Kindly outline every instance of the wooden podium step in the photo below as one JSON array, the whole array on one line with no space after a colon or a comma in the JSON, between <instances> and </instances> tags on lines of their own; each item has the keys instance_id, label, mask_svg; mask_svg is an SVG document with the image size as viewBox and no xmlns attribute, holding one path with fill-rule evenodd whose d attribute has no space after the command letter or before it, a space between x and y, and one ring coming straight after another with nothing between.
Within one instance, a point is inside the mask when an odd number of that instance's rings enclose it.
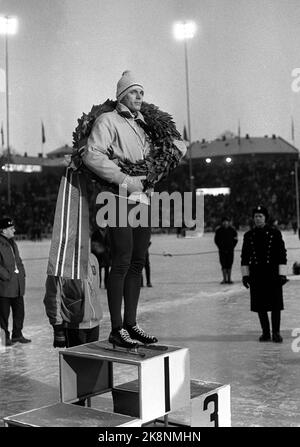
<instances>
[{"instance_id":1,"label":"wooden podium step","mask_svg":"<svg viewBox=\"0 0 300 447\"><path fill-rule=\"evenodd\" d=\"M169 414L168 417L168 421L169 425L178 426L203 427L231 427L230 387L230 384L223 384L193 379L190 382L190 400L189 405ZM165 422L160 419L161 424Z\"/></svg>"},{"instance_id":2,"label":"wooden podium step","mask_svg":"<svg viewBox=\"0 0 300 447\"><path fill-rule=\"evenodd\" d=\"M165 346L164 350L146 349L141 348L142 356L117 350L113 351L107 341L99 341L66 349L59 351L60 403L50 405L3 418L5 426L44 427L141 427L156 421L165 425L192 427L227 427L231 425L230 399L230 386L212 382L190 379L189 349L175 346ZM137 379L115 384L115 370L117 366L123 370L129 367L134 369ZM107 394L111 395L112 401L111 409L105 404L99 408L91 408L92 398L103 397ZM88 408L72 404L82 399L87 399Z\"/></svg>"},{"instance_id":3,"label":"wooden podium step","mask_svg":"<svg viewBox=\"0 0 300 447\"><path fill-rule=\"evenodd\" d=\"M184 406L188 405L190 397L190 366L188 349L175 346L167 346L166 350L145 349L140 347L143 357L124 352L107 350L107 346L111 347L107 341L99 341L66 349L59 352L60 358L60 393L62 402L71 403L83 398L88 398L112 391L113 396L117 396L117 406L115 403L115 411L121 406L125 410L122 399L118 399L118 395L126 393L125 398L130 399L131 412L127 409L127 414L133 415L146 423ZM114 385L114 368L115 364L131 366L136 369L138 377L134 393L123 391Z\"/></svg>"},{"instance_id":4,"label":"wooden podium step","mask_svg":"<svg viewBox=\"0 0 300 447\"><path fill-rule=\"evenodd\" d=\"M141 427L141 422L139 419L112 412L107 412L65 403L57 403L52 405L47 406L10 416L4 418L4 423L6 427L90 427Z\"/></svg>"}]
</instances>

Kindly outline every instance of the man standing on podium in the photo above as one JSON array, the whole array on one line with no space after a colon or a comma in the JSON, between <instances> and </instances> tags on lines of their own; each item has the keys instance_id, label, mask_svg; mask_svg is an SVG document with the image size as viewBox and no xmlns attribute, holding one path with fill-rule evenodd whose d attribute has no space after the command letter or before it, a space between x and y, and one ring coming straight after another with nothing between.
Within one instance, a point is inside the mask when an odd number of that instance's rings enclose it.
<instances>
[{"instance_id":1,"label":"man standing on podium","mask_svg":"<svg viewBox=\"0 0 300 447\"><path fill-rule=\"evenodd\" d=\"M114 111L103 113L96 118L86 144L82 157L83 164L100 179L104 180L116 189L115 198L117 224L108 226L112 257L112 264L108 280L107 289L108 302L111 320L111 330L108 341L114 345L129 349L138 347L140 342L145 345L155 343L159 340L153 335L147 333L137 324L137 313L141 284L141 275L145 262L146 252L148 248L151 234L150 221L148 226L132 226L129 221L128 216L138 203L146 209L150 217L150 191L144 191L143 181L147 177L127 175L122 172L118 162L128 158L133 163L144 160L149 153L152 145L151 139L147 132L148 126L141 112L144 95L143 83L130 71L125 71L118 82L116 90L116 106ZM127 223L124 227L120 222L119 209L124 208L124 200L127 206ZM174 139L173 143L182 156L186 153L186 147L182 141ZM121 196L118 187L126 191L129 197ZM124 314L122 317L122 305L124 301ZM113 152L114 160L109 156Z\"/></svg>"}]
</instances>

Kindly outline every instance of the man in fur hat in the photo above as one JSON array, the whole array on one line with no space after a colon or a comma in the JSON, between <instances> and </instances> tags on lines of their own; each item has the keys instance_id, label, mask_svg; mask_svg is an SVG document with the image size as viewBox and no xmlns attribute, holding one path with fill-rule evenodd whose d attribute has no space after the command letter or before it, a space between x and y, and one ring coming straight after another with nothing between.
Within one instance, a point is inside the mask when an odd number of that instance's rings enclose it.
<instances>
[{"instance_id":1,"label":"man in fur hat","mask_svg":"<svg viewBox=\"0 0 300 447\"><path fill-rule=\"evenodd\" d=\"M267 311L271 311L272 337L273 342L279 343L283 342L280 333L280 323L281 311L284 308L282 286L288 281L286 277L286 268L287 260L285 244L280 231L266 223L269 217L267 209L260 205L253 210L252 215L254 222L254 227L244 235L241 257L241 266L243 278L243 285L248 289L250 286L250 295L251 311L257 312L262 330L262 334L259 339L260 342L271 341L271 336L270 325Z\"/></svg>"}]
</instances>

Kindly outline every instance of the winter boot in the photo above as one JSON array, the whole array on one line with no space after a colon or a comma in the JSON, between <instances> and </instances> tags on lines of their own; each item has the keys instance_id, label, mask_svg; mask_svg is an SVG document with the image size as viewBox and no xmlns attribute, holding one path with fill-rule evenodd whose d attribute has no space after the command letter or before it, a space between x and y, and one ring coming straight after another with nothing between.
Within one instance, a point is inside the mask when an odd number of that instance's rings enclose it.
<instances>
[{"instance_id":1,"label":"winter boot","mask_svg":"<svg viewBox=\"0 0 300 447\"><path fill-rule=\"evenodd\" d=\"M220 284L226 284L227 282L227 280L226 269L224 269L222 268L223 279Z\"/></svg>"},{"instance_id":2,"label":"winter boot","mask_svg":"<svg viewBox=\"0 0 300 447\"><path fill-rule=\"evenodd\" d=\"M275 332L277 333L273 333L272 336L272 341L276 343L282 343L283 339L279 332Z\"/></svg>"},{"instance_id":3,"label":"winter boot","mask_svg":"<svg viewBox=\"0 0 300 447\"><path fill-rule=\"evenodd\" d=\"M264 342L271 341L271 337L270 333L264 333L259 337L259 341L262 342Z\"/></svg>"}]
</instances>

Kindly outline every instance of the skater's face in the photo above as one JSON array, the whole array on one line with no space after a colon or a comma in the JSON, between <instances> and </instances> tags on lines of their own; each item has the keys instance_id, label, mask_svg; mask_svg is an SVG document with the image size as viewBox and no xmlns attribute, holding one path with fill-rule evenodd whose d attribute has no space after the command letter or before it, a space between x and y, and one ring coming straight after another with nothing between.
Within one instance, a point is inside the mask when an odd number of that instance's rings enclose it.
<instances>
[{"instance_id":1,"label":"skater's face","mask_svg":"<svg viewBox=\"0 0 300 447\"><path fill-rule=\"evenodd\" d=\"M257 227L262 227L266 224L265 223L266 218L264 214L260 213L255 213L254 216L254 222Z\"/></svg>"},{"instance_id":2,"label":"skater's face","mask_svg":"<svg viewBox=\"0 0 300 447\"><path fill-rule=\"evenodd\" d=\"M124 105L128 107L128 108L131 112L135 112L140 111L142 104L144 95L144 91L140 88L139 87L135 87L135 88L129 91L124 97L121 101Z\"/></svg>"}]
</instances>

